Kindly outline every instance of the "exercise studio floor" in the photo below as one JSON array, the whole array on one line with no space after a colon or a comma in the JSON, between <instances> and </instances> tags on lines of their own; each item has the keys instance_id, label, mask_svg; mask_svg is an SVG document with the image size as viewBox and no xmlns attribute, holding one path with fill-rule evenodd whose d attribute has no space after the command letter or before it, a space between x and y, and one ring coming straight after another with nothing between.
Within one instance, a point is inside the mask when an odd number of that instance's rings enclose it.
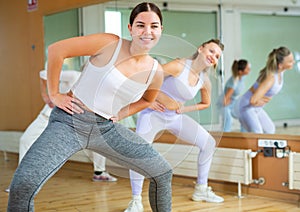
<instances>
[{"instance_id":1,"label":"exercise studio floor","mask_svg":"<svg viewBox=\"0 0 300 212\"><path fill-rule=\"evenodd\" d=\"M119 177L117 182L110 183L106 182L94 182L91 180L92 176L92 164L73 162L67 162L59 172L47 182L35 199L35 212L52 212L56 211L65 212L122 212L126 208L131 196L130 184L128 179ZM237 199L236 193L214 191L219 195L224 196L225 203L218 203L194 202L190 200L193 190L193 185L188 186L179 183L174 176L173 189L173 212L200 212L204 211L223 212L239 212L243 211L252 212L293 212L300 211L296 203L292 202L284 202L272 199L249 195ZM0 151L0 212L5 212L7 207L8 193L4 192L9 184L16 167L18 158L17 154L11 153L7 153L7 160L4 160L4 154ZM145 181L143 197L145 212L151 211L148 201L147 193L148 181Z\"/></svg>"}]
</instances>

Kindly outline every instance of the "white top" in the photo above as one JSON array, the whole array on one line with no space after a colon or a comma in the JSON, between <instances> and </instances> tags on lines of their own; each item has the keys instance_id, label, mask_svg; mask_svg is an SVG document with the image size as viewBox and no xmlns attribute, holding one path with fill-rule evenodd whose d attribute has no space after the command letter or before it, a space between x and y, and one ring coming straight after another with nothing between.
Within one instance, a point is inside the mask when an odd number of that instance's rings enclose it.
<instances>
[{"instance_id":1,"label":"white top","mask_svg":"<svg viewBox=\"0 0 300 212\"><path fill-rule=\"evenodd\" d=\"M124 107L130 104L139 100L142 96L149 86L157 69L158 63L155 59L154 62L153 67L146 83L140 83L132 80L123 75L115 66L114 63L116 62L122 43L122 39L119 39L118 45L109 63L102 67L98 67L92 64L89 59L84 69L81 76L72 89L73 94L81 101L91 110L101 116L105 118L109 119L113 116L117 116L118 112Z\"/></svg>"}]
</instances>

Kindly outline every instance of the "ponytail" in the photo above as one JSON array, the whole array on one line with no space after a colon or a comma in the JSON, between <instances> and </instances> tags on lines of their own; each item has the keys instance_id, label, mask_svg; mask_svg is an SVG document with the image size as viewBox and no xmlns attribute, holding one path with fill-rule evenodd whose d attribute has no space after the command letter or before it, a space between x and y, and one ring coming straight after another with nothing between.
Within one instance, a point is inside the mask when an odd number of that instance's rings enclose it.
<instances>
[{"instance_id":1,"label":"ponytail","mask_svg":"<svg viewBox=\"0 0 300 212\"><path fill-rule=\"evenodd\" d=\"M244 59L239 59L241 60L234 60L233 64L232 65L232 74L234 78L237 78L239 74L239 70L240 71L244 72L245 68L247 67L248 61Z\"/></svg>"}]
</instances>

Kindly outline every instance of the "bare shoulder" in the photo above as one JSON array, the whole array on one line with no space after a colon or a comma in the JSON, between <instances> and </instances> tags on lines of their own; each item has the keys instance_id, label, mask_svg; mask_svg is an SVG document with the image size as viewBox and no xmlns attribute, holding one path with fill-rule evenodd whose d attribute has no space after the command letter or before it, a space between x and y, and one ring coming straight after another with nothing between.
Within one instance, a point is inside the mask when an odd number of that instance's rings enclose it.
<instances>
[{"instance_id":1,"label":"bare shoulder","mask_svg":"<svg viewBox=\"0 0 300 212\"><path fill-rule=\"evenodd\" d=\"M261 84L268 85L273 85L275 81L275 76L272 72L271 74L268 74Z\"/></svg>"},{"instance_id":2,"label":"bare shoulder","mask_svg":"<svg viewBox=\"0 0 300 212\"><path fill-rule=\"evenodd\" d=\"M179 75L182 71L184 67L186 59L175 59L167 63L162 66L165 73L165 77L166 76L170 75L175 77Z\"/></svg>"}]
</instances>

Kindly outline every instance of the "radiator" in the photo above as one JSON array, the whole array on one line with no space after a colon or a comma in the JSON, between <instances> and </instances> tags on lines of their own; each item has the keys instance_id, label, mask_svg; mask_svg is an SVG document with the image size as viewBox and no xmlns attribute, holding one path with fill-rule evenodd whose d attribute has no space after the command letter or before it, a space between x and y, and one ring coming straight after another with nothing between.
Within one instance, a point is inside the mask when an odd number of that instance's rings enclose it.
<instances>
[{"instance_id":1,"label":"radiator","mask_svg":"<svg viewBox=\"0 0 300 212\"><path fill-rule=\"evenodd\" d=\"M252 151L250 150L230 148L221 148L217 147L213 157L211 168L209 174L209 179L237 183L238 185L238 196L241 197L241 184L247 185L252 183L252 159L250 155ZM188 145L178 145L155 143L154 148L158 150L171 164L174 168L174 174L184 176L197 177L197 161L199 149L196 147Z\"/></svg>"},{"instance_id":2,"label":"radiator","mask_svg":"<svg viewBox=\"0 0 300 212\"><path fill-rule=\"evenodd\" d=\"M289 155L289 189L300 189L300 153L292 152Z\"/></svg>"},{"instance_id":3,"label":"radiator","mask_svg":"<svg viewBox=\"0 0 300 212\"><path fill-rule=\"evenodd\" d=\"M213 158L213 160L209 176L210 179L227 181L232 182L238 183L242 183L246 185L252 183L252 160L250 156L251 150L238 149L230 148L217 148Z\"/></svg>"}]
</instances>

